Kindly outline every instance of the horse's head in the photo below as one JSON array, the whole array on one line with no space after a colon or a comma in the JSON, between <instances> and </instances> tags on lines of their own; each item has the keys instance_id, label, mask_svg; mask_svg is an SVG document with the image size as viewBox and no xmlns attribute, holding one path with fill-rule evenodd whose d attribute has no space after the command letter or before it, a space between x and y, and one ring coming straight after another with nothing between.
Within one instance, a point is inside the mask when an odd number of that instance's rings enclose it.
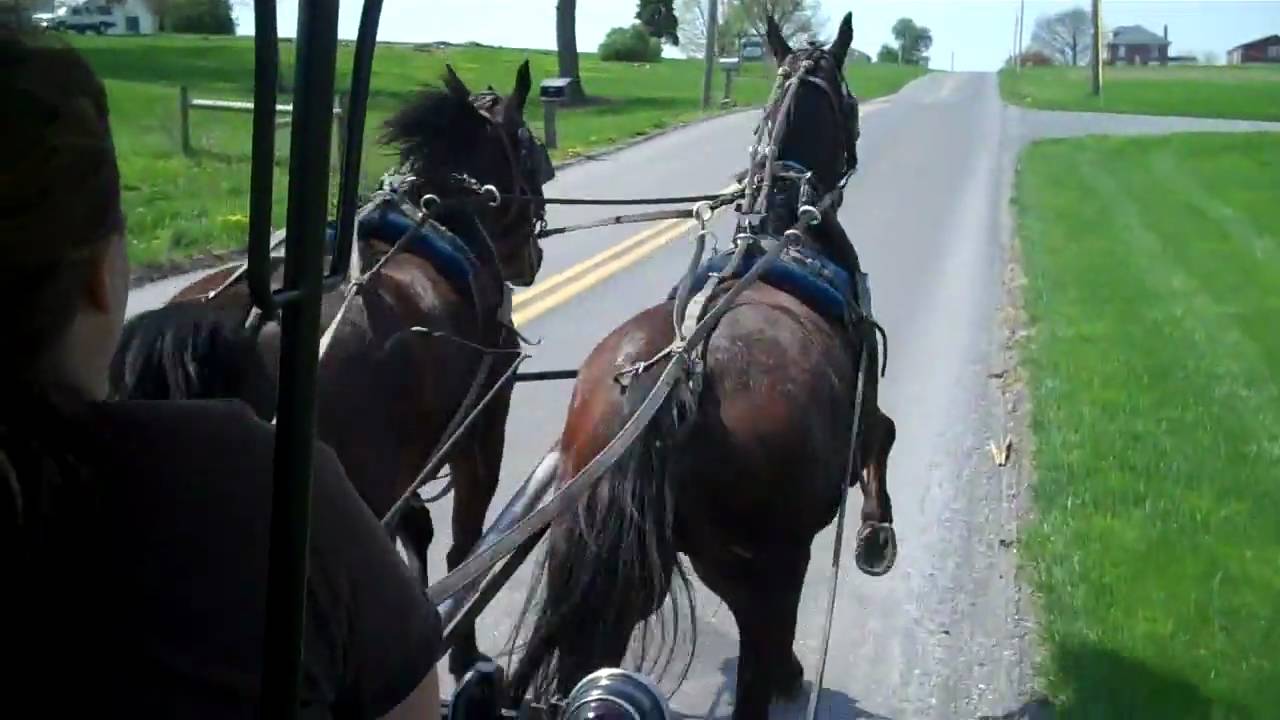
<instances>
[{"instance_id":1,"label":"horse's head","mask_svg":"<svg viewBox=\"0 0 1280 720\"><path fill-rule=\"evenodd\" d=\"M849 91L844 77L843 68L853 35L851 15L847 13L841 22L836 40L827 48L812 44L802 49L792 50L772 16L767 19L767 42L779 68L779 85L765 114L765 126L773 133L764 140L775 144L777 151L776 160L791 164L811 174L821 193L830 192L844 175L856 166L856 150L858 114L857 102Z\"/></svg>"},{"instance_id":2,"label":"horse's head","mask_svg":"<svg viewBox=\"0 0 1280 720\"><path fill-rule=\"evenodd\" d=\"M502 276L506 281L523 286L531 284L542 263L542 250L536 238L545 216L542 188L555 174L546 150L524 123L523 112L532 84L527 60L517 71L513 92L504 97L492 89L473 94L450 66L446 66L442 89L427 89L387 121L382 141L399 147L401 160L417 180L411 189L416 195L433 194L443 199L472 196L478 186L493 185L502 199L496 206L471 205L467 208L492 240ZM449 210L437 219L450 226ZM465 226L452 230L466 235Z\"/></svg>"}]
</instances>

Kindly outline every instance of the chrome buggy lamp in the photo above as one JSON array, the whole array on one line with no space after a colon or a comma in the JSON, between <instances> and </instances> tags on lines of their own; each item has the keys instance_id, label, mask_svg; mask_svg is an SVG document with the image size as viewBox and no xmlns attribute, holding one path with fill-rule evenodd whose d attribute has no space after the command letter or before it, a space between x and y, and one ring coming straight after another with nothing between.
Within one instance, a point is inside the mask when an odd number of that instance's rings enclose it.
<instances>
[{"instance_id":1,"label":"chrome buggy lamp","mask_svg":"<svg viewBox=\"0 0 1280 720\"><path fill-rule=\"evenodd\" d=\"M576 685L564 702L562 720L670 720L671 714L664 695L651 680L640 674L616 668L606 668L590 674Z\"/></svg>"}]
</instances>

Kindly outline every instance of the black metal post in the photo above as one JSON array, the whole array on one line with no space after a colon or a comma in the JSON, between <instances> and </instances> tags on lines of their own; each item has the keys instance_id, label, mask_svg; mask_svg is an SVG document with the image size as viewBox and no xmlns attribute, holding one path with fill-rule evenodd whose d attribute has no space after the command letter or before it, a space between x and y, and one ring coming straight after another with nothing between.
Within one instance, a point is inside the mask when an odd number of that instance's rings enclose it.
<instances>
[{"instance_id":1,"label":"black metal post","mask_svg":"<svg viewBox=\"0 0 1280 720\"><path fill-rule=\"evenodd\" d=\"M333 286L344 281L349 267L355 222L356 198L359 186L365 124L378 25L383 0L365 0L354 51L350 90L342 121L345 125L345 145L343 152L338 198L337 231L335 252L325 278L327 286Z\"/></svg>"},{"instance_id":2,"label":"black metal post","mask_svg":"<svg viewBox=\"0 0 1280 720\"><path fill-rule=\"evenodd\" d=\"M292 718L298 715L300 674L305 622L305 594L314 439L315 383L320 333L320 302L323 276L337 36L338 0L310 0L299 3L286 232L284 288L290 300L282 299L282 336L269 559L261 715L270 718Z\"/></svg>"},{"instance_id":3,"label":"black metal post","mask_svg":"<svg viewBox=\"0 0 1280 720\"><path fill-rule=\"evenodd\" d=\"M252 123L251 165L247 257L247 279L254 305L270 315L275 306L271 293L270 237L272 220L275 131L279 54L276 5L272 0L255 0L255 60L254 107Z\"/></svg>"}]
</instances>

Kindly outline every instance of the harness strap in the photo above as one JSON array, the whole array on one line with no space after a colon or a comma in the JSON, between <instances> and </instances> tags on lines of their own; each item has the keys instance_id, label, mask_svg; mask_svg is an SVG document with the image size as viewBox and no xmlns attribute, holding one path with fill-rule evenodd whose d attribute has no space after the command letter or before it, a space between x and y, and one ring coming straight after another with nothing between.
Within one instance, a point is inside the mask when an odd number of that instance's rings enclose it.
<instances>
[{"instance_id":1,"label":"harness strap","mask_svg":"<svg viewBox=\"0 0 1280 720\"><path fill-rule=\"evenodd\" d=\"M863 401L866 370L866 352L864 348L860 356L853 412L853 416L845 478L841 485L839 506L834 539L830 582L828 586L824 624L820 647L813 671L814 689L810 695L805 717L809 720L817 720L817 707L823 684L832 631L841 563L843 539L849 489L854 474L860 472L862 466L859 442L860 438L860 424Z\"/></svg>"}]
</instances>

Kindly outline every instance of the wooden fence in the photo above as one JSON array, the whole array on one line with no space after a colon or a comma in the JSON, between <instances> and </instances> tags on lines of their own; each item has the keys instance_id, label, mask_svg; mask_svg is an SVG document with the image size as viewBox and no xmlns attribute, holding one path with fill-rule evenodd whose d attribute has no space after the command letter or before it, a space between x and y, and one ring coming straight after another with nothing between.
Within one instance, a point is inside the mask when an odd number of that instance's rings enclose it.
<instances>
[{"instance_id":1,"label":"wooden fence","mask_svg":"<svg viewBox=\"0 0 1280 720\"><path fill-rule=\"evenodd\" d=\"M244 101L192 98L188 86L182 85L179 89L179 126L181 150L183 155L190 156L192 151L190 135L190 110L195 109L228 112L253 113L253 102ZM343 157L346 139L344 118L347 100L345 95L337 95L335 99L333 111L335 119L334 126L338 147L338 158ZM289 125L291 121L292 104L277 104L276 109L276 124L277 128Z\"/></svg>"}]
</instances>

